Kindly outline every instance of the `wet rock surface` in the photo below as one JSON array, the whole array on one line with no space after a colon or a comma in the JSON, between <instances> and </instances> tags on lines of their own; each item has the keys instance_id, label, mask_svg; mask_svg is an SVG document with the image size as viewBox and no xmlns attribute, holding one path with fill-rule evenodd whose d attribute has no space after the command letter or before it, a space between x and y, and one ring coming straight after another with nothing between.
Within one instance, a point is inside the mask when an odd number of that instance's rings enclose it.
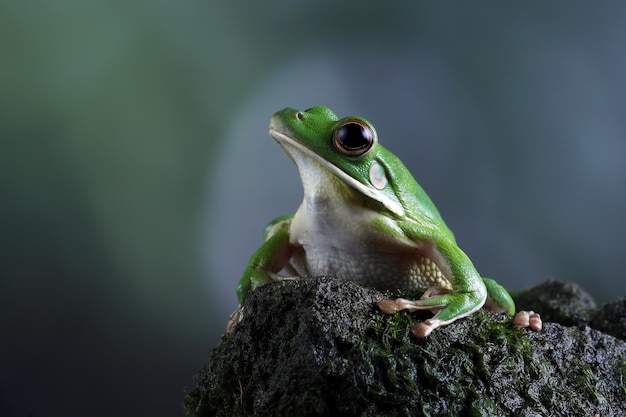
<instances>
[{"instance_id":1,"label":"wet rock surface","mask_svg":"<svg viewBox=\"0 0 626 417\"><path fill-rule=\"evenodd\" d=\"M334 278L318 278L269 284L258 288L247 302L242 320L231 334L224 336L219 346L209 352L208 364L195 376L195 387L189 390L183 403L189 417L228 416L435 416L442 415L527 416L550 415L626 415L626 386L625 299L598 308L590 296L574 284L551 281L513 295L520 309L531 309L542 314L544 328L540 332L512 327L511 317L482 310L435 331L426 339L415 339L408 333L412 324L432 316L427 312L410 314L403 312L393 315L382 314L375 305L382 299L400 296L418 298L420 294L403 291L384 293Z\"/></svg>"}]
</instances>

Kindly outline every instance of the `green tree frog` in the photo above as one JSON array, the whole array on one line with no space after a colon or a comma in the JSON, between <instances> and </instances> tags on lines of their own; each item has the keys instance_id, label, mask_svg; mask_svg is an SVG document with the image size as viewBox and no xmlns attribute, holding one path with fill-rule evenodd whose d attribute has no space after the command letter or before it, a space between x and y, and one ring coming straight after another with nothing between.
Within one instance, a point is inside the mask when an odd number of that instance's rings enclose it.
<instances>
[{"instance_id":1,"label":"green tree frog","mask_svg":"<svg viewBox=\"0 0 626 417\"><path fill-rule=\"evenodd\" d=\"M288 108L273 114L268 133L297 165L304 191L304 199L295 214L277 218L266 227L264 244L253 254L238 284L237 291L240 307L232 316L228 326L230 332L239 319L246 298L258 285L286 278L278 274L282 271L294 276L333 276L380 289L425 289L423 296L417 300L398 299L381 301L378 308L385 313L391 314L404 309L411 311L424 309L434 311L434 317L414 325L411 330L414 336L424 338L437 328L469 315L483 307L510 314L515 312L514 302L506 290L493 280L481 277L467 255L459 248L451 231L428 196L397 157L379 144L376 130L368 121L360 117L339 118L327 107L317 106L304 111ZM529 316L536 329L539 315L527 313L517 320L516 325L529 326Z\"/></svg>"}]
</instances>

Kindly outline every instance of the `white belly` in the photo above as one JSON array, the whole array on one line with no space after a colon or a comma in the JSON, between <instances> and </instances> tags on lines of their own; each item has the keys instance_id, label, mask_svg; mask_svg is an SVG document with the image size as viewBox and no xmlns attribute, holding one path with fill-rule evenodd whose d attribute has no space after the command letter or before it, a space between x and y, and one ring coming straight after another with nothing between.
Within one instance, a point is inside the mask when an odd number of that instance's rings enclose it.
<instances>
[{"instance_id":1,"label":"white belly","mask_svg":"<svg viewBox=\"0 0 626 417\"><path fill-rule=\"evenodd\" d=\"M335 206L325 205L323 213L318 210L311 214L312 208L303 203L292 220L290 231L290 241L300 247L291 259L290 265L299 276L332 276L357 282L363 285L384 289L406 288L413 289L424 289L434 286L451 288L449 282L432 261L421 255L415 247L381 234L370 226L379 213L363 208L355 211L354 207L341 204Z\"/></svg>"}]
</instances>

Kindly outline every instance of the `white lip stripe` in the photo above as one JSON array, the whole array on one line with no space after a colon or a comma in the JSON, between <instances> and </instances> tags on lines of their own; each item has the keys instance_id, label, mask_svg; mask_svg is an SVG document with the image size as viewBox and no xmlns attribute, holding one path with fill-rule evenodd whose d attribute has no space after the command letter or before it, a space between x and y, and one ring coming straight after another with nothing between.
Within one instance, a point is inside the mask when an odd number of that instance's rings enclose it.
<instances>
[{"instance_id":1,"label":"white lip stripe","mask_svg":"<svg viewBox=\"0 0 626 417\"><path fill-rule=\"evenodd\" d=\"M304 154L314 159L331 172L337 176L350 186L356 189L364 195L383 204L388 210L400 217L404 216L405 212L402 206L375 189L369 188L356 180L352 177L336 166L330 163L312 150L298 142L289 136L273 128L269 128L269 133L277 142L284 143L297 149Z\"/></svg>"}]
</instances>

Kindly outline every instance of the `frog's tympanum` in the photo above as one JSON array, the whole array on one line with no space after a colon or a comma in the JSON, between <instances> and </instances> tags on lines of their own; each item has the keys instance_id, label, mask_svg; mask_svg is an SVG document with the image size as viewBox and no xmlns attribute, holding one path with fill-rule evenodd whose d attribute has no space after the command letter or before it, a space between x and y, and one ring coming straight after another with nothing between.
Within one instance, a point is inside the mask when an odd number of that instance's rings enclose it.
<instances>
[{"instance_id":1,"label":"frog's tympanum","mask_svg":"<svg viewBox=\"0 0 626 417\"><path fill-rule=\"evenodd\" d=\"M347 117L340 119L328 108L318 106L304 111L288 108L273 114L268 131L297 166L304 189L304 199L295 214L277 218L266 227L264 244L253 254L237 286L240 309L230 318L229 332L241 317L242 307L248 295L259 285L286 278L277 274L282 271L295 277L333 276L380 289L425 289L419 300L398 299L380 301L379 310L390 314L404 309L411 311L426 309L435 313L433 317L414 325L411 331L414 336L424 338L437 328L469 315L483 307L495 311L515 314L514 303L507 291L493 280L481 277L467 255L459 248L451 231L428 196L397 157L379 144L376 131L368 121L360 117ZM538 329L541 325L539 315L525 312L513 323Z\"/></svg>"}]
</instances>

